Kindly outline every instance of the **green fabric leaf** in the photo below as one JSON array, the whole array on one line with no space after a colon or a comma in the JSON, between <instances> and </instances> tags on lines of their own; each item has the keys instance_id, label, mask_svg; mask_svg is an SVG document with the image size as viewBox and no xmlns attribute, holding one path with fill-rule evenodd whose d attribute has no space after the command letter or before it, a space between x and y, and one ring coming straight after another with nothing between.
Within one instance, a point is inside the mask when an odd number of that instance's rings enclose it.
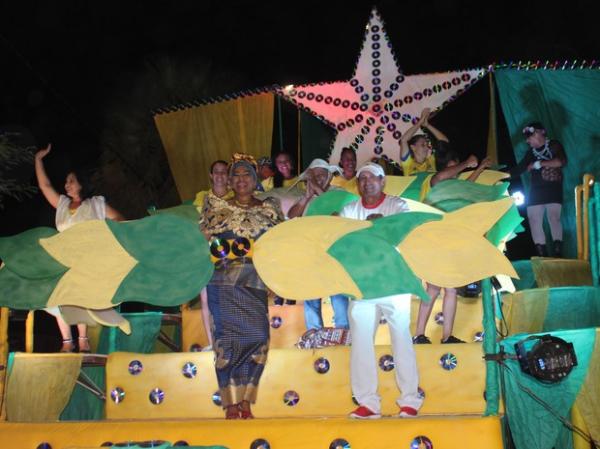
<instances>
[{"instance_id":1,"label":"green fabric leaf","mask_svg":"<svg viewBox=\"0 0 600 449\"><path fill-rule=\"evenodd\" d=\"M138 264L133 268L120 285L112 300L112 304L119 304L123 302L133 301L160 306L174 306L182 304L196 297L207 284L212 276L214 265L204 268L178 273L168 273L152 269L142 264ZM196 261L192 262L198 265Z\"/></svg>"},{"instance_id":2,"label":"green fabric leaf","mask_svg":"<svg viewBox=\"0 0 600 449\"><path fill-rule=\"evenodd\" d=\"M504 197L508 187L508 183L503 183L491 186L458 179L449 179L436 184L429 192L424 201L425 203L442 210L446 212L451 212L473 203L496 201Z\"/></svg>"},{"instance_id":3,"label":"green fabric leaf","mask_svg":"<svg viewBox=\"0 0 600 449\"><path fill-rule=\"evenodd\" d=\"M0 306L21 310L33 310L42 309L46 307L49 297L63 275L61 274L55 277L51 277L40 279L25 279L17 274L13 273L6 265L0 271Z\"/></svg>"},{"instance_id":4,"label":"green fabric leaf","mask_svg":"<svg viewBox=\"0 0 600 449\"><path fill-rule=\"evenodd\" d=\"M22 277L29 279L41 279L59 276L65 273L68 269L47 253L39 243L40 239L52 237L58 233L56 229L45 227L38 227L13 236L0 238L0 257L8 268L14 273Z\"/></svg>"},{"instance_id":5,"label":"green fabric leaf","mask_svg":"<svg viewBox=\"0 0 600 449\"><path fill-rule=\"evenodd\" d=\"M486 234L486 237L492 244L496 246L505 238L509 240L514 237L516 232L522 232L523 229L521 225L523 219L520 215L514 203L499 220L494 225Z\"/></svg>"},{"instance_id":6,"label":"green fabric leaf","mask_svg":"<svg viewBox=\"0 0 600 449\"><path fill-rule=\"evenodd\" d=\"M185 202L180 205L168 208L162 209L154 209L148 211L150 215L170 214L187 220L197 225L200 218L200 214L199 213L196 206L190 201L189 203Z\"/></svg>"},{"instance_id":7,"label":"green fabric leaf","mask_svg":"<svg viewBox=\"0 0 600 449\"><path fill-rule=\"evenodd\" d=\"M448 179L437 184L429 192L424 201L425 203L437 208L446 212L451 212L474 203L495 201L505 197L509 183L502 183L490 186L469 181L457 179ZM513 205L494 225L486 234L487 239L494 245L498 245L501 240L513 238L516 234L524 230L520 224L523 220L519 213L517 208Z\"/></svg>"},{"instance_id":8,"label":"green fabric leaf","mask_svg":"<svg viewBox=\"0 0 600 449\"><path fill-rule=\"evenodd\" d=\"M109 220L105 221L115 237L126 251L141 264L157 271L172 273L178 273L203 269L212 270L208 245L197 224L193 224L181 218L168 214L160 214L129 222L116 222Z\"/></svg>"},{"instance_id":9,"label":"green fabric leaf","mask_svg":"<svg viewBox=\"0 0 600 449\"><path fill-rule=\"evenodd\" d=\"M432 173L426 172L421 172L411 175L416 177L416 178L400 196L409 199L417 201L421 201L421 192L423 183L428 177Z\"/></svg>"},{"instance_id":10,"label":"green fabric leaf","mask_svg":"<svg viewBox=\"0 0 600 449\"><path fill-rule=\"evenodd\" d=\"M306 211L305 216L326 215L331 215L335 212L339 213L344 206L349 203L358 199L359 199L359 196L343 190L331 190L320 195L311 201Z\"/></svg>"},{"instance_id":11,"label":"green fabric leaf","mask_svg":"<svg viewBox=\"0 0 600 449\"><path fill-rule=\"evenodd\" d=\"M208 244L196 225L185 220L168 214L162 214L135 221L122 223L107 221L108 224L118 241L129 254L139 262L124 279L111 301L115 304L125 301L138 301L161 306L171 306L183 303L198 295L211 278L214 268L210 260Z\"/></svg>"},{"instance_id":12,"label":"green fabric leaf","mask_svg":"<svg viewBox=\"0 0 600 449\"><path fill-rule=\"evenodd\" d=\"M402 213L374 220L371 227L350 233L339 239L328 249L328 253L342 264L362 292L365 299L376 298L405 293L411 293L417 295L426 301L431 300L422 286L421 280L417 278L406 263L396 247L413 229L426 222L441 219L441 215L417 212ZM365 267L374 267L369 270Z\"/></svg>"},{"instance_id":13,"label":"green fabric leaf","mask_svg":"<svg viewBox=\"0 0 600 449\"><path fill-rule=\"evenodd\" d=\"M566 378L559 382L550 384L543 383L521 371L518 361L509 359L505 361L510 371L505 372L506 400L507 414L512 434L516 447L520 447L532 449L546 449L554 447L560 447L557 442L563 425L547 410L519 387L519 383L530 390L545 402L556 412L564 418L569 419L569 414L582 385L586 378L595 342L595 328L552 332L551 335L573 343L578 363ZM529 334L519 334L505 339L500 343L509 355L515 355L514 344L529 336Z\"/></svg>"}]
</instances>

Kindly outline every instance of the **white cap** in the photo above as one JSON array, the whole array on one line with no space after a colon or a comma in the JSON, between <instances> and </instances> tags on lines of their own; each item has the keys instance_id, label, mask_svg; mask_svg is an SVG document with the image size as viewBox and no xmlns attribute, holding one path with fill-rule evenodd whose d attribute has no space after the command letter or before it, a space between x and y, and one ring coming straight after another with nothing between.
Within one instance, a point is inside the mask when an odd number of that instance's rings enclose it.
<instances>
[{"instance_id":1,"label":"white cap","mask_svg":"<svg viewBox=\"0 0 600 449\"><path fill-rule=\"evenodd\" d=\"M368 162L359 168L356 174L357 179L358 178L362 172L369 172L376 176L386 177L385 176L385 172L382 166L376 163L370 162Z\"/></svg>"},{"instance_id":2,"label":"white cap","mask_svg":"<svg viewBox=\"0 0 600 449\"><path fill-rule=\"evenodd\" d=\"M305 179L309 170L315 168L321 168L325 169L331 173L337 172L339 175L342 171L340 167L336 165L331 165L326 161L322 159L318 158L313 160L307 168L299 177L301 179Z\"/></svg>"}]
</instances>

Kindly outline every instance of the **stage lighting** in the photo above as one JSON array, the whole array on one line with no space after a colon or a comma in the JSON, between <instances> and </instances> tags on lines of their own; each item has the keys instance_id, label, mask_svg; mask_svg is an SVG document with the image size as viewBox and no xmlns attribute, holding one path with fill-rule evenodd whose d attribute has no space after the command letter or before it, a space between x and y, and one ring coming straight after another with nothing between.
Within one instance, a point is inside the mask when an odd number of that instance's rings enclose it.
<instances>
[{"instance_id":1,"label":"stage lighting","mask_svg":"<svg viewBox=\"0 0 600 449\"><path fill-rule=\"evenodd\" d=\"M524 204L525 202L525 198L524 194L520 191L516 191L510 195L514 199L515 203L516 206L520 206Z\"/></svg>"},{"instance_id":2,"label":"stage lighting","mask_svg":"<svg viewBox=\"0 0 600 449\"><path fill-rule=\"evenodd\" d=\"M518 360L522 371L545 383L553 383L558 382L565 378L577 364L577 360L572 343L567 342L560 338L548 334L539 336L531 336L514 344Z\"/></svg>"},{"instance_id":3,"label":"stage lighting","mask_svg":"<svg viewBox=\"0 0 600 449\"><path fill-rule=\"evenodd\" d=\"M482 282L478 281L465 285L467 286L460 287L457 289L460 296L467 297L478 297L481 292L481 283Z\"/></svg>"}]
</instances>

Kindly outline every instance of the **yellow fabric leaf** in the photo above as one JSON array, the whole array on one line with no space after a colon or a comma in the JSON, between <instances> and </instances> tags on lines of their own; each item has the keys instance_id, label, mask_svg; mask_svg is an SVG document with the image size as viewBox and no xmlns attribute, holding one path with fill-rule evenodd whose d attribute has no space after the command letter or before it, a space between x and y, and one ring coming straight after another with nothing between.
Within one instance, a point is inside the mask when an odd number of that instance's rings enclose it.
<instances>
[{"instance_id":1,"label":"yellow fabric leaf","mask_svg":"<svg viewBox=\"0 0 600 449\"><path fill-rule=\"evenodd\" d=\"M420 212L433 213L443 215L446 213L434 207L421 202L405 198L402 199L407 203L410 212Z\"/></svg>"},{"instance_id":2,"label":"yellow fabric leaf","mask_svg":"<svg viewBox=\"0 0 600 449\"><path fill-rule=\"evenodd\" d=\"M470 205L445 215L442 221L445 225L460 225L468 228L478 235L484 235L508 210L512 205L514 200L509 197L503 199L491 202L483 202Z\"/></svg>"},{"instance_id":3,"label":"yellow fabric leaf","mask_svg":"<svg viewBox=\"0 0 600 449\"><path fill-rule=\"evenodd\" d=\"M255 243L253 261L261 278L269 288L281 297L300 300L317 298L340 293L344 293L357 297L363 297L358 287L339 262L327 254L327 250L334 242L348 233L369 227L371 222L324 216L316 216L290 220L271 229Z\"/></svg>"},{"instance_id":4,"label":"yellow fabric leaf","mask_svg":"<svg viewBox=\"0 0 600 449\"><path fill-rule=\"evenodd\" d=\"M507 258L481 235L475 233L467 227L452 222L448 222L445 218L453 214L447 214L443 220L425 223L414 230L397 246L404 258L416 276L438 286L447 287L459 287L498 274L506 274L517 278L517 274Z\"/></svg>"},{"instance_id":5,"label":"yellow fabric leaf","mask_svg":"<svg viewBox=\"0 0 600 449\"><path fill-rule=\"evenodd\" d=\"M507 173L494 170L484 170L479 176L475 182L486 185L494 185L500 181L509 178L510 175ZM472 174L473 170L463 172L459 175L459 179L466 180Z\"/></svg>"},{"instance_id":6,"label":"yellow fabric leaf","mask_svg":"<svg viewBox=\"0 0 600 449\"><path fill-rule=\"evenodd\" d=\"M384 193L391 195L402 196L402 193L409 187L411 183L418 178L415 176L386 176L385 179ZM429 186L431 175L423 180L423 186ZM422 186L421 197L423 199L423 188Z\"/></svg>"},{"instance_id":7,"label":"yellow fabric leaf","mask_svg":"<svg viewBox=\"0 0 600 449\"><path fill-rule=\"evenodd\" d=\"M137 263L118 242L104 221L98 220L91 220L76 225L52 237L39 240L42 247L53 257L58 261L69 268L58 283L48 301L48 307L60 305L73 305L86 308L99 309L104 309L112 306L112 298L122 281Z\"/></svg>"}]
</instances>

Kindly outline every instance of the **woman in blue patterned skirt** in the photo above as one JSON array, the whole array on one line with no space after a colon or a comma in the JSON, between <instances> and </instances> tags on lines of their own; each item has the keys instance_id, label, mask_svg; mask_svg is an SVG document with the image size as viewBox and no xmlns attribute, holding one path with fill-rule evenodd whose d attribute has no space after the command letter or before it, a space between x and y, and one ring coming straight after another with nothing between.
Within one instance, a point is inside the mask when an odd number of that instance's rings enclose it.
<instances>
[{"instance_id":1,"label":"woman in blue patterned skirt","mask_svg":"<svg viewBox=\"0 0 600 449\"><path fill-rule=\"evenodd\" d=\"M267 230L284 219L278 201L271 198L262 201L253 196L257 183L257 176L253 164L246 159L233 161L229 170L230 184L235 196L229 200L211 198L205 205L200 224L203 232L211 241L211 250L218 259L213 276L207 288L209 309L212 317L213 348L216 356L215 365L222 403L226 419L253 418L251 406L256 400L258 385L267 357L269 342L269 329L267 299L267 289L252 265L251 250L255 240Z\"/></svg>"}]
</instances>

